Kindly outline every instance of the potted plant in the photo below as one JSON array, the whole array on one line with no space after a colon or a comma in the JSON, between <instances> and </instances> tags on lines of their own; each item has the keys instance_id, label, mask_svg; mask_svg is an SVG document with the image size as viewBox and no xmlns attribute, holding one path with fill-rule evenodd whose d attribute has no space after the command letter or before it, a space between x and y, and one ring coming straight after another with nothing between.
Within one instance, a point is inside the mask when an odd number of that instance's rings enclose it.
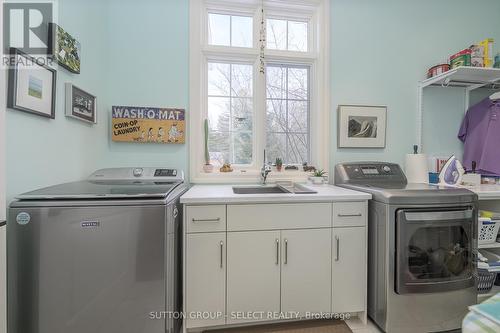
<instances>
[{"instance_id":1,"label":"potted plant","mask_svg":"<svg viewBox=\"0 0 500 333\"><path fill-rule=\"evenodd\" d=\"M214 169L214 167L210 162L210 157L208 144L209 134L209 128L208 119L205 119L204 124L204 133L205 153L205 164L203 167L204 172L207 173L212 173Z\"/></svg>"},{"instance_id":2,"label":"potted plant","mask_svg":"<svg viewBox=\"0 0 500 333\"><path fill-rule=\"evenodd\" d=\"M276 164L277 171L281 172L282 171L283 163L282 159L280 158L276 158L275 164Z\"/></svg>"},{"instance_id":3,"label":"potted plant","mask_svg":"<svg viewBox=\"0 0 500 333\"><path fill-rule=\"evenodd\" d=\"M322 170L316 170L310 178L313 184L323 184L324 181L327 174L326 171Z\"/></svg>"}]
</instances>

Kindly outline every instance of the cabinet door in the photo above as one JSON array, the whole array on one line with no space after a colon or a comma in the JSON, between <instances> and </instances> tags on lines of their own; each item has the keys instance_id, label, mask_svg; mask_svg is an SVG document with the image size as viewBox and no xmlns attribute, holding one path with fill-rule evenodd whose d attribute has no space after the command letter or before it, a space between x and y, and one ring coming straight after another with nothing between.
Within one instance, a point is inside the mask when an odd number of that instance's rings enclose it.
<instances>
[{"instance_id":1,"label":"cabinet door","mask_svg":"<svg viewBox=\"0 0 500 333\"><path fill-rule=\"evenodd\" d=\"M227 289L227 308L228 314L227 323L238 323L255 321L267 319L267 312L280 312L280 231L257 231L255 232L233 232L227 234L228 248ZM244 316L243 313L252 313L252 316Z\"/></svg>"},{"instance_id":2,"label":"cabinet door","mask_svg":"<svg viewBox=\"0 0 500 333\"><path fill-rule=\"evenodd\" d=\"M186 248L186 302L185 307L187 315L186 328L193 328L225 324L226 257L226 233L206 233L204 234L188 234Z\"/></svg>"},{"instance_id":3,"label":"cabinet door","mask_svg":"<svg viewBox=\"0 0 500 333\"><path fill-rule=\"evenodd\" d=\"M317 313L323 312L329 314L331 302L331 229L313 229L309 230L290 230L282 231L282 253L281 292L281 311L286 312L290 311L297 312L304 316L306 312Z\"/></svg>"},{"instance_id":4,"label":"cabinet door","mask_svg":"<svg viewBox=\"0 0 500 333\"><path fill-rule=\"evenodd\" d=\"M349 227L347 228L333 228L333 272L332 281L333 285L332 290L332 311L336 313L347 312L356 312L365 311L367 287L366 272L367 268L366 227Z\"/></svg>"}]
</instances>

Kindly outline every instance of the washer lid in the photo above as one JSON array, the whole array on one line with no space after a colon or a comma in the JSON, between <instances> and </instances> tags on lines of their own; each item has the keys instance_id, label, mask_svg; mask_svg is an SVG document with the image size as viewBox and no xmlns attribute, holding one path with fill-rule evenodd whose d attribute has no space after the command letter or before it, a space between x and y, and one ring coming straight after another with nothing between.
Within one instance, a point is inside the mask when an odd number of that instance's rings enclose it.
<instances>
[{"instance_id":1,"label":"washer lid","mask_svg":"<svg viewBox=\"0 0 500 333\"><path fill-rule=\"evenodd\" d=\"M411 184L366 184L362 185L358 184L339 184L338 186L344 187L372 194L372 200L390 204L428 204L432 205L445 204L451 204L472 203L477 201L477 195L471 191L461 188L428 184Z\"/></svg>"},{"instance_id":2,"label":"washer lid","mask_svg":"<svg viewBox=\"0 0 500 333\"><path fill-rule=\"evenodd\" d=\"M104 199L135 198L161 198L165 197L183 181L158 181L158 182L138 180L120 180L118 181L85 181L68 183L44 188L23 194L16 198L20 200L40 200L63 199Z\"/></svg>"}]
</instances>

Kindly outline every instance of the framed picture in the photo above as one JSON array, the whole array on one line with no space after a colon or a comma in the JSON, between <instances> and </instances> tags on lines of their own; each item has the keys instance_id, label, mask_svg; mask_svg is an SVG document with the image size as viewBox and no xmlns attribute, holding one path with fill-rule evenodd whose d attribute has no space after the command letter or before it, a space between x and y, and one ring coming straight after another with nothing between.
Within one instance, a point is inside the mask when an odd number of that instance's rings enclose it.
<instances>
[{"instance_id":1,"label":"framed picture","mask_svg":"<svg viewBox=\"0 0 500 333\"><path fill-rule=\"evenodd\" d=\"M65 87L66 91L66 116L84 121L89 123L96 124L97 122L97 99L94 95L90 94L79 88L70 83L66 83Z\"/></svg>"},{"instance_id":2,"label":"framed picture","mask_svg":"<svg viewBox=\"0 0 500 333\"><path fill-rule=\"evenodd\" d=\"M38 63L36 59L13 47L10 54L15 58L14 65L9 70L8 97L7 106L10 108L54 119L55 115L56 79L56 71L44 64Z\"/></svg>"},{"instance_id":3,"label":"framed picture","mask_svg":"<svg viewBox=\"0 0 500 333\"><path fill-rule=\"evenodd\" d=\"M385 148L386 142L387 106L372 106L350 105L340 105L338 111L338 148Z\"/></svg>"},{"instance_id":4,"label":"framed picture","mask_svg":"<svg viewBox=\"0 0 500 333\"><path fill-rule=\"evenodd\" d=\"M71 72L76 74L80 74L81 58L81 45L75 38L55 23L49 23L49 51L52 56L57 62L60 65Z\"/></svg>"}]
</instances>

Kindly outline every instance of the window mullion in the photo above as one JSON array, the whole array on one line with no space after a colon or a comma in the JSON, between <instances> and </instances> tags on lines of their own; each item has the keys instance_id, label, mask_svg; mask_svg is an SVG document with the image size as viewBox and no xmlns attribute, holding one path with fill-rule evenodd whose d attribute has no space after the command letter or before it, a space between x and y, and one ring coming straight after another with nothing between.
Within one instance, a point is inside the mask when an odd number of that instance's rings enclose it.
<instances>
[{"instance_id":1,"label":"window mullion","mask_svg":"<svg viewBox=\"0 0 500 333\"><path fill-rule=\"evenodd\" d=\"M233 107L233 65L229 63L229 141L230 139L229 145L229 149L230 163L234 165L235 159L234 149L233 124L233 113L232 115Z\"/></svg>"},{"instance_id":2,"label":"window mullion","mask_svg":"<svg viewBox=\"0 0 500 333\"><path fill-rule=\"evenodd\" d=\"M289 84L288 86L289 78L289 69L290 68L286 67L285 91L286 95L285 107L286 113L286 131L285 140L286 148L285 152L286 154L285 158L288 163L290 161L289 140L289 88Z\"/></svg>"}]
</instances>

